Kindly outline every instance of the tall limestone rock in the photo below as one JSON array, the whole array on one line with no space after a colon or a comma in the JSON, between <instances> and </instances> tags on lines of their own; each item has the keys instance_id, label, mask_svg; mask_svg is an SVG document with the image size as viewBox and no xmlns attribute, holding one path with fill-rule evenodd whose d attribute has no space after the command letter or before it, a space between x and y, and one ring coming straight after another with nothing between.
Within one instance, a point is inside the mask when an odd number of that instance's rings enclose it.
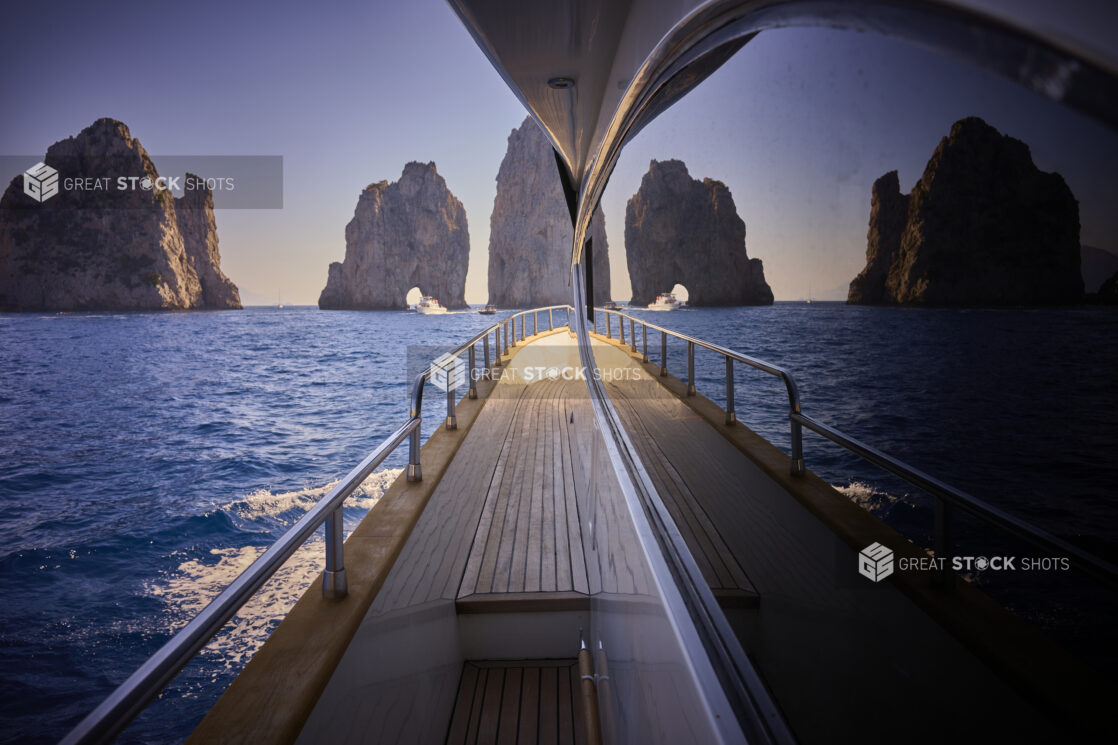
<instances>
[{"instance_id":1,"label":"tall limestone rock","mask_svg":"<svg viewBox=\"0 0 1118 745\"><path fill-rule=\"evenodd\" d=\"M238 288L221 272L219 247L212 190L207 186L186 191L182 196L175 199L175 209L186 252L192 267L198 276L202 289L202 306L211 309L229 309L242 308ZM195 183L203 186L205 181L199 176L187 173L183 183Z\"/></svg>"},{"instance_id":2,"label":"tall limestone rock","mask_svg":"<svg viewBox=\"0 0 1118 745\"><path fill-rule=\"evenodd\" d=\"M627 203L625 234L627 261L633 292L631 305L648 305L659 292L670 291L675 284L683 284L689 292L688 304L697 306L756 305L773 304L774 297L765 279L761 260L748 258L745 243L746 225L738 215L731 193L724 183L709 178L699 181L691 178L684 163L678 160L658 161L653 159L637 193Z\"/></svg>"},{"instance_id":3,"label":"tall limestone rock","mask_svg":"<svg viewBox=\"0 0 1118 745\"><path fill-rule=\"evenodd\" d=\"M527 117L519 128L512 131L508 139L508 148L497 175L497 193L491 218L488 273L489 303L506 308L543 306L570 302L569 272L573 230L552 147L536 123ZM594 302L599 305L610 299L608 246L601 206L594 211L589 233L593 241Z\"/></svg>"},{"instance_id":4,"label":"tall limestone rock","mask_svg":"<svg viewBox=\"0 0 1118 745\"><path fill-rule=\"evenodd\" d=\"M346 254L343 262L330 264L327 284L318 301L319 307L325 309L405 309L407 292L418 285L422 294L435 297L448 309L465 309L464 289L469 257L469 240L466 214L463 205L449 190L433 163L410 162L405 166L400 180L390 184L386 181L371 184L361 192L353 219L346 225Z\"/></svg>"},{"instance_id":5,"label":"tall limestone rock","mask_svg":"<svg viewBox=\"0 0 1118 745\"><path fill-rule=\"evenodd\" d=\"M955 122L948 137L942 139L910 196L900 194L895 173L887 174L874 184L865 270L851 282L848 303L951 306L962 305L1045 305L1077 302L1083 295L1080 256L1078 203L1060 174L1042 172L1033 164L1028 147L1019 140L1003 135L980 119L972 117ZM903 227L897 231L903 205Z\"/></svg>"},{"instance_id":6,"label":"tall limestone rock","mask_svg":"<svg viewBox=\"0 0 1118 745\"><path fill-rule=\"evenodd\" d=\"M849 303L878 304L885 302L885 290L886 278L898 255L907 220L909 196L901 193L897 171L891 171L874 182L872 190L870 226L867 238L867 266L851 283L848 298Z\"/></svg>"},{"instance_id":7,"label":"tall limestone rock","mask_svg":"<svg viewBox=\"0 0 1118 745\"><path fill-rule=\"evenodd\" d=\"M148 154L123 123L107 118L98 120L77 135L50 146L43 162L60 174L59 192L39 202L24 193L24 177L16 176L0 199L0 311L70 311L240 308L237 288L221 273L212 197L208 190L187 193L176 201L170 192L150 188L159 176ZM83 183L84 189L64 188L66 181ZM129 179L129 188L118 189L118 178ZM140 186L141 179L148 179L148 189Z\"/></svg>"}]
</instances>

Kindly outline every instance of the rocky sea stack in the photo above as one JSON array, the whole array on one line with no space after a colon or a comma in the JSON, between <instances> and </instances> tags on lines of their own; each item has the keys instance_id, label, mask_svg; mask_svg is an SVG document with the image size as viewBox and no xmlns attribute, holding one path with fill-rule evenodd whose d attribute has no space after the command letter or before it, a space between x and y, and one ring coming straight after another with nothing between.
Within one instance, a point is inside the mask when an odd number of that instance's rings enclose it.
<instances>
[{"instance_id":1,"label":"rocky sea stack","mask_svg":"<svg viewBox=\"0 0 1118 745\"><path fill-rule=\"evenodd\" d=\"M677 160L659 161L653 159L637 193L627 203L625 233L627 263L633 290L631 305L648 305L658 293L669 291L678 283L686 287L689 294L688 304L696 306L762 305L773 304L773 294L765 279L761 260L748 258L745 245L746 225L738 215L730 190L722 182L707 178L700 181L691 178L684 163Z\"/></svg>"},{"instance_id":2,"label":"rocky sea stack","mask_svg":"<svg viewBox=\"0 0 1118 745\"><path fill-rule=\"evenodd\" d=\"M571 293L568 281L573 230L552 147L536 123L527 117L520 127L512 131L508 139L508 148L497 175L497 193L491 218L488 273L489 303L506 308L543 306L570 302ZM593 239L594 302L599 305L611 299L608 251L603 214L600 205L593 215L589 235Z\"/></svg>"},{"instance_id":3,"label":"rocky sea stack","mask_svg":"<svg viewBox=\"0 0 1118 745\"><path fill-rule=\"evenodd\" d=\"M910 195L901 194L896 171L882 176L873 184L865 269L851 282L847 303L949 306L1047 305L1073 303L1082 299L1084 286L1080 270L1079 211L1076 199L1060 174L1042 172L1033 164L1029 149L1022 141L1003 135L980 119L972 117L955 122L948 137L942 139Z\"/></svg>"},{"instance_id":4,"label":"rocky sea stack","mask_svg":"<svg viewBox=\"0 0 1118 745\"><path fill-rule=\"evenodd\" d=\"M410 162L405 166L400 180L390 184L386 181L371 184L361 192L353 219L346 226L346 252L344 261L330 264L327 284L318 301L319 308L373 310L407 308L406 296L411 288L418 286L423 295L433 296L449 309L465 309L464 289L469 257L469 240L466 214L463 205L449 190L433 163Z\"/></svg>"},{"instance_id":5,"label":"rocky sea stack","mask_svg":"<svg viewBox=\"0 0 1118 745\"><path fill-rule=\"evenodd\" d=\"M25 193L23 176L16 176L0 199L0 311L76 311L241 308L237 287L221 272L212 192L203 186L175 199L170 192L150 188L159 176L148 154L123 123L107 118L98 120L76 136L50 146L43 161L59 175L58 192L39 201ZM148 181L148 188L117 188L121 177ZM65 189L62 181L101 184L101 188Z\"/></svg>"}]
</instances>

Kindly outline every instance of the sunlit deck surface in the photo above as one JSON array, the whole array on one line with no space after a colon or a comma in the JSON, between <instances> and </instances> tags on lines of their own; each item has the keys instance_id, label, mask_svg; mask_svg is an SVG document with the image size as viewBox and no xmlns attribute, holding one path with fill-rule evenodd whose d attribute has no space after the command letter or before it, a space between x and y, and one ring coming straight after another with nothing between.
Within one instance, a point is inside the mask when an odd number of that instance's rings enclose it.
<instances>
[{"instance_id":1,"label":"sunlit deck surface","mask_svg":"<svg viewBox=\"0 0 1118 745\"><path fill-rule=\"evenodd\" d=\"M496 731L482 726L495 718L532 716L509 700L492 711L498 676L523 686L532 659L574 657L580 620L571 628L545 620L549 616L586 614L592 597L655 596L653 582L634 558L641 550L634 535L624 534L626 519L607 520L609 552L595 551L586 535L586 465L594 460L589 437L575 435L577 426L590 427L592 412L582 380L516 382L518 369L579 364L573 339L563 330L518 348L449 464L300 737L300 742L346 741L359 731L364 742L389 741L399 730L391 723L426 706L445 715L431 717L431 726L461 742L495 742ZM997 722L1000 737L1035 736L1050 725L958 641L894 586L858 577L854 550L750 457L616 344L594 341L599 365L635 370L631 379L607 385L633 444L726 616L803 743L835 741L835 721L869 741L939 741L974 738L976 718L965 713L980 701L983 721ZM451 667L433 658L427 674L393 677L396 656L409 645L455 646L464 660L505 659L506 663L459 662ZM942 718L927 718L930 700L952 702ZM467 716L465 698L483 707ZM606 479L593 489L616 489Z\"/></svg>"}]
</instances>

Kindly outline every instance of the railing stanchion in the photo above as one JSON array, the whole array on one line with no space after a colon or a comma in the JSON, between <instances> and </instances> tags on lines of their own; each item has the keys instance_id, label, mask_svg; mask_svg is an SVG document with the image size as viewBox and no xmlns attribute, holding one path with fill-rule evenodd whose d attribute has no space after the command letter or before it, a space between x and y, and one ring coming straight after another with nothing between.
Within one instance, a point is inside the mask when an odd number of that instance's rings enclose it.
<instances>
[{"instance_id":1,"label":"railing stanchion","mask_svg":"<svg viewBox=\"0 0 1118 745\"><path fill-rule=\"evenodd\" d=\"M736 421L736 416L734 394L733 358L729 356L725 356L726 376L726 412L725 423L732 426Z\"/></svg>"},{"instance_id":2,"label":"railing stanchion","mask_svg":"<svg viewBox=\"0 0 1118 745\"><path fill-rule=\"evenodd\" d=\"M624 318L618 314L618 337L621 344L623 347L625 344L625 333Z\"/></svg>"},{"instance_id":3,"label":"railing stanchion","mask_svg":"<svg viewBox=\"0 0 1118 745\"><path fill-rule=\"evenodd\" d=\"M951 549L951 536L950 525L951 509L945 500L940 497L934 497L934 537L933 542L935 558L942 560L938 568L934 570L932 581L933 586L946 591L953 590L955 582L955 574L946 559Z\"/></svg>"},{"instance_id":4,"label":"railing stanchion","mask_svg":"<svg viewBox=\"0 0 1118 745\"><path fill-rule=\"evenodd\" d=\"M491 363L490 350L489 335L487 331L483 339L483 353L484 369L486 370L486 374L489 375L492 368Z\"/></svg>"},{"instance_id":5,"label":"railing stanchion","mask_svg":"<svg viewBox=\"0 0 1118 745\"><path fill-rule=\"evenodd\" d=\"M694 363L694 342L688 341L688 372L687 395L692 396L696 394Z\"/></svg>"},{"instance_id":6,"label":"railing stanchion","mask_svg":"<svg viewBox=\"0 0 1118 745\"><path fill-rule=\"evenodd\" d=\"M468 363L469 385L468 399L478 399L477 386L476 388L477 377L475 373L476 361L475 345L471 344L468 351Z\"/></svg>"},{"instance_id":7,"label":"railing stanchion","mask_svg":"<svg viewBox=\"0 0 1118 745\"><path fill-rule=\"evenodd\" d=\"M647 346L647 324L642 323L642 360L645 364L649 362Z\"/></svg>"},{"instance_id":8,"label":"railing stanchion","mask_svg":"<svg viewBox=\"0 0 1118 745\"><path fill-rule=\"evenodd\" d=\"M661 347L660 374L661 377L665 377L668 373L666 364L667 360L667 333L663 331L661 333Z\"/></svg>"},{"instance_id":9,"label":"railing stanchion","mask_svg":"<svg viewBox=\"0 0 1118 745\"><path fill-rule=\"evenodd\" d=\"M409 482L418 482L422 480L422 473L420 461L420 452L421 448L420 439L420 427L418 426L409 434L409 462L406 473L406 480Z\"/></svg>"},{"instance_id":10,"label":"railing stanchion","mask_svg":"<svg viewBox=\"0 0 1118 745\"><path fill-rule=\"evenodd\" d=\"M548 331L554 331L553 309L548 307Z\"/></svg>"},{"instance_id":11,"label":"railing stanchion","mask_svg":"<svg viewBox=\"0 0 1118 745\"><path fill-rule=\"evenodd\" d=\"M326 552L322 588L324 598L331 600L339 600L346 597L348 591L346 573L344 565L344 536L343 509L339 505L325 521L325 546Z\"/></svg>"},{"instance_id":12,"label":"railing stanchion","mask_svg":"<svg viewBox=\"0 0 1118 745\"><path fill-rule=\"evenodd\" d=\"M606 335L607 339L612 339L611 324L611 315L609 311L605 311L604 316L606 331Z\"/></svg>"},{"instance_id":13,"label":"railing stanchion","mask_svg":"<svg viewBox=\"0 0 1118 745\"><path fill-rule=\"evenodd\" d=\"M632 352L636 352L635 325L635 319L630 319L630 348Z\"/></svg>"},{"instance_id":14,"label":"railing stanchion","mask_svg":"<svg viewBox=\"0 0 1118 745\"><path fill-rule=\"evenodd\" d=\"M539 311L533 311L533 335L538 335L539 331L538 326Z\"/></svg>"},{"instance_id":15,"label":"railing stanchion","mask_svg":"<svg viewBox=\"0 0 1118 745\"><path fill-rule=\"evenodd\" d=\"M803 453L802 436L802 426L798 420L791 419L791 454L790 473L794 476L800 476L804 475L805 469Z\"/></svg>"},{"instance_id":16,"label":"railing stanchion","mask_svg":"<svg viewBox=\"0 0 1118 745\"><path fill-rule=\"evenodd\" d=\"M457 429L456 411L456 380L458 359L455 358L450 361L446 370L447 390L447 414L445 424L446 430L453 430Z\"/></svg>"}]
</instances>

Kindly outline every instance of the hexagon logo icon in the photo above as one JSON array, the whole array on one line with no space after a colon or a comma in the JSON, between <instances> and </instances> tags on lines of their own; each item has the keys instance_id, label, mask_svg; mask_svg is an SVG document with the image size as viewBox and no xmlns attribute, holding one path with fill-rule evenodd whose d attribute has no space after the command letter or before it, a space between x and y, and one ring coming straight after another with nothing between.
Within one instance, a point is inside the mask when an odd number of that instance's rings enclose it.
<instances>
[{"instance_id":1,"label":"hexagon logo icon","mask_svg":"<svg viewBox=\"0 0 1118 745\"><path fill-rule=\"evenodd\" d=\"M432 370L430 378L431 383L441 390L445 391L458 389L466 385L467 366L464 361L449 354L443 354L432 363Z\"/></svg>"},{"instance_id":2,"label":"hexagon logo icon","mask_svg":"<svg viewBox=\"0 0 1118 745\"><path fill-rule=\"evenodd\" d=\"M861 551L858 557L858 567L859 573L874 582L878 582L892 574L894 570L893 552L882 544L875 542Z\"/></svg>"},{"instance_id":3,"label":"hexagon logo icon","mask_svg":"<svg viewBox=\"0 0 1118 745\"><path fill-rule=\"evenodd\" d=\"M58 171L43 162L39 162L24 172L23 179L24 193L28 196L40 203L57 194L59 190L58 181Z\"/></svg>"}]
</instances>

